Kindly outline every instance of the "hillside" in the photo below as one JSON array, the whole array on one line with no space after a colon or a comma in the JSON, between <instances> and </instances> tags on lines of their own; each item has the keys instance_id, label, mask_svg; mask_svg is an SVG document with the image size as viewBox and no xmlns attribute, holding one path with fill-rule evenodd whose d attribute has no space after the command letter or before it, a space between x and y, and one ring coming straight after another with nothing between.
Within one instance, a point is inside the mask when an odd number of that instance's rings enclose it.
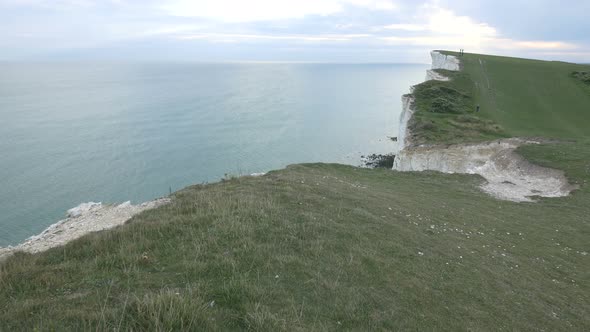
<instances>
[{"instance_id":1,"label":"hillside","mask_svg":"<svg viewBox=\"0 0 590 332\"><path fill-rule=\"evenodd\" d=\"M533 136L557 139L554 143L522 146L518 151L532 162L564 171L570 182L580 187L569 196L521 203L495 199L480 190L481 177L455 174L404 172L329 164L294 165L259 177L232 178L214 184L191 186L173 194L171 204L136 215L125 225L109 231L88 235L63 247L35 255L19 253L0 265L0 330L106 330L216 330L239 329L270 330L526 330L577 331L590 330L590 218L590 87L571 73L589 71L587 66L469 54L461 58L463 70L457 73L443 72L454 79L448 82L426 82L415 89L417 111L413 131L417 141L432 144L474 141L517 136ZM450 92L451 99L437 102L453 112L432 112L433 100Z\"/></svg>"},{"instance_id":2,"label":"hillside","mask_svg":"<svg viewBox=\"0 0 590 332\"><path fill-rule=\"evenodd\" d=\"M416 120L409 126L416 129L416 144L426 143L433 144L488 140L509 137L540 137L561 139L588 138L590 125L590 86L583 79L583 73L590 71L590 66L558 62L552 62L474 54L459 55L453 52L442 53L459 57L462 67L460 72L438 70L444 75L452 78L451 82L437 81L428 81L416 87L415 92L417 109ZM448 108L431 112L433 102L442 102ZM476 112L476 105L480 105L480 112Z\"/></svg>"}]
</instances>

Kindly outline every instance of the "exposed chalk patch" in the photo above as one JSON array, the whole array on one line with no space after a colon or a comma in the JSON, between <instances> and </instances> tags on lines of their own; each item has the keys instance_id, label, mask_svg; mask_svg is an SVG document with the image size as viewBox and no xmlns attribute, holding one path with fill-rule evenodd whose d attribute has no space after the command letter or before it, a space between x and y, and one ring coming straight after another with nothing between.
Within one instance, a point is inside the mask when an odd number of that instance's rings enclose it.
<instances>
[{"instance_id":1,"label":"exposed chalk patch","mask_svg":"<svg viewBox=\"0 0 590 332\"><path fill-rule=\"evenodd\" d=\"M434 70L427 70L426 75L426 81L432 80L443 81L449 81L450 79L450 78L439 73Z\"/></svg>"},{"instance_id":2,"label":"exposed chalk patch","mask_svg":"<svg viewBox=\"0 0 590 332\"><path fill-rule=\"evenodd\" d=\"M0 259L5 258L18 250L30 253L42 252L54 247L61 246L88 233L100 231L112 228L123 224L135 215L143 211L155 208L170 202L170 198L162 198L137 205L132 205L129 201L118 205L105 205L93 202L83 203L78 206L67 211L67 218L60 221L50 226L41 233L29 238L22 243L14 247L0 248Z\"/></svg>"},{"instance_id":3,"label":"exposed chalk patch","mask_svg":"<svg viewBox=\"0 0 590 332\"><path fill-rule=\"evenodd\" d=\"M413 111L412 106L413 106L414 98L411 94L402 96L402 103L403 105L402 112L400 115L400 121L398 137L398 150L400 151L402 150L411 143L409 139L412 136L409 132L408 123L413 115Z\"/></svg>"},{"instance_id":4,"label":"exposed chalk patch","mask_svg":"<svg viewBox=\"0 0 590 332\"><path fill-rule=\"evenodd\" d=\"M454 56L450 55L446 55L441 53L437 51L433 51L429 54L431 54L432 62L432 69L444 69L452 71L460 71L460 62L458 58Z\"/></svg>"},{"instance_id":5,"label":"exposed chalk patch","mask_svg":"<svg viewBox=\"0 0 590 332\"><path fill-rule=\"evenodd\" d=\"M482 143L468 144L458 144L447 146L426 146L407 148L396 155L393 169L400 171L422 171L431 170L446 173L477 174L482 176L487 181L480 187L486 192L497 198L518 202L533 201L532 196L551 197L558 197L567 196L576 187L569 184L563 172L558 170L547 168L532 164L514 151L517 147L524 144L535 144L539 141L513 138Z\"/></svg>"}]
</instances>

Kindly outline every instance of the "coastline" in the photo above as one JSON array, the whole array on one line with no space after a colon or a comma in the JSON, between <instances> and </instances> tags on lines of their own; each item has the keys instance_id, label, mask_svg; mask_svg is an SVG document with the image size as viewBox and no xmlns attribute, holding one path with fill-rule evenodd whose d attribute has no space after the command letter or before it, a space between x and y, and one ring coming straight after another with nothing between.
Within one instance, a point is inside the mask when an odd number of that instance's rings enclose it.
<instances>
[{"instance_id":1,"label":"coastline","mask_svg":"<svg viewBox=\"0 0 590 332\"><path fill-rule=\"evenodd\" d=\"M167 204L172 200L169 198L159 198L154 200L135 205L132 205L129 201L116 205L105 205L93 202L83 203L67 211L67 217L51 225L38 235L31 236L23 242L15 246L4 247L0 247L0 261L19 251L30 253L42 252L55 247L61 246L71 241L79 238L87 234L110 229L123 224L137 214L144 211L156 208L163 205Z\"/></svg>"},{"instance_id":2,"label":"coastline","mask_svg":"<svg viewBox=\"0 0 590 332\"><path fill-rule=\"evenodd\" d=\"M479 187L485 192L498 199L516 202L534 202L534 197L562 197L567 196L578 187L569 184L563 171L542 167L531 163L515 152L519 146L529 144L540 144L547 141L542 139L513 138L503 139L479 143L467 143L448 145L439 145L417 146L412 141L408 126L415 111L413 107L416 98L410 93L402 97L403 109L400 117L399 140L399 149L394 160L393 171L437 171L445 173L474 174L482 176L486 181ZM447 77L435 71L438 69L457 71L461 70L460 60L456 57L451 55L445 55L437 51L431 51L432 67L426 74L426 80L450 81ZM414 87L409 90L413 93Z\"/></svg>"},{"instance_id":3,"label":"coastline","mask_svg":"<svg viewBox=\"0 0 590 332\"><path fill-rule=\"evenodd\" d=\"M67 210L65 219L60 220L52 224L40 233L32 236L20 243L14 246L0 247L0 261L4 260L16 252L38 253L57 247L64 245L85 235L91 233L110 229L124 224L134 216L144 211L150 210L171 203L171 198L163 197L149 201L134 205L129 201L119 204L104 204L100 202L88 202L82 203L75 207ZM267 172L258 172L247 175L253 177L259 177L264 176Z\"/></svg>"},{"instance_id":4,"label":"coastline","mask_svg":"<svg viewBox=\"0 0 590 332\"><path fill-rule=\"evenodd\" d=\"M408 126L415 111L413 107L415 100L412 86L409 93L402 96L403 109L400 115L400 122L398 138L398 150L392 169L398 171L437 171L445 173L476 174L482 176L486 181L480 186L483 191L499 199L517 202L534 202L533 196L548 197L565 197L578 187L570 184L562 171L543 167L532 164L516 153L517 147L527 144L540 144L547 141L539 139L510 138L480 143L469 143L449 145L415 146L411 139L411 133ZM123 224L137 214L170 203L170 198L161 198L136 205L127 202L117 205L104 205L100 203L83 203L68 211L68 217L51 225L41 233L33 236L16 246L0 247L0 260L20 251L31 253L41 252L64 244L90 233L109 229ZM447 77L435 71L438 69L457 71L461 69L460 60L453 55L445 55L437 51L431 51L432 68L426 72L426 81L430 80L449 81ZM266 173L254 173L249 176L260 176Z\"/></svg>"},{"instance_id":5,"label":"coastline","mask_svg":"<svg viewBox=\"0 0 590 332\"><path fill-rule=\"evenodd\" d=\"M415 99L413 95L414 90L414 86L410 86L410 93L402 96L402 111L400 115L400 119L398 139L398 153L405 149L413 146L410 133L408 126L414 112L413 107ZM438 51L431 51L430 53L432 60L431 69L427 70L424 82L431 80L445 81L449 81L449 78L435 71L438 69L443 69L453 71L460 71L460 61L456 57L442 54Z\"/></svg>"}]
</instances>

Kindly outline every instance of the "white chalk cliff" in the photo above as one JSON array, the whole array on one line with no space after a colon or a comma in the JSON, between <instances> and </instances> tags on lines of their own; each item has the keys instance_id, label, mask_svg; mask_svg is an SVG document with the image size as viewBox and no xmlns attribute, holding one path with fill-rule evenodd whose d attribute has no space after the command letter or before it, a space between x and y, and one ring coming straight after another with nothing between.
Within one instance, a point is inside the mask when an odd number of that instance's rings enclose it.
<instances>
[{"instance_id":1,"label":"white chalk cliff","mask_svg":"<svg viewBox=\"0 0 590 332\"><path fill-rule=\"evenodd\" d=\"M448 81L451 80L447 77L433 70L427 70L426 77L426 81L433 80L444 81Z\"/></svg>"},{"instance_id":2,"label":"white chalk cliff","mask_svg":"<svg viewBox=\"0 0 590 332\"><path fill-rule=\"evenodd\" d=\"M450 55L446 55L441 53L437 51L431 51L432 65L432 69L443 69L453 71L460 71L460 61L457 57Z\"/></svg>"},{"instance_id":3,"label":"white chalk cliff","mask_svg":"<svg viewBox=\"0 0 590 332\"><path fill-rule=\"evenodd\" d=\"M570 185L562 171L542 167L532 164L519 155L515 151L518 146L525 144L536 144L541 142L515 138L482 143L426 146L413 146L410 133L407 127L414 111L411 106L415 98L411 94L402 96L403 110L400 116L400 129L398 137L399 149L394 161L393 171L424 171L429 170L447 173L477 174L483 177L486 181L481 187L483 191L497 198L516 202L531 201L533 196L550 197L567 196L575 187ZM427 71L427 80L435 80L448 81L448 78L438 73L433 69L444 69L454 71L460 70L460 62L458 58L433 51L431 55L432 59L432 70Z\"/></svg>"},{"instance_id":4,"label":"white chalk cliff","mask_svg":"<svg viewBox=\"0 0 590 332\"><path fill-rule=\"evenodd\" d=\"M401 115L400 116L400 121L398 139L398 147L399 151L401 151L410 144L409 137L411 136L409 133L408 122L411 118L413 114L412 105L414 101L414 97L410 94L402 96L402 102L403 106Z\"/></svg>"}]
</instances>

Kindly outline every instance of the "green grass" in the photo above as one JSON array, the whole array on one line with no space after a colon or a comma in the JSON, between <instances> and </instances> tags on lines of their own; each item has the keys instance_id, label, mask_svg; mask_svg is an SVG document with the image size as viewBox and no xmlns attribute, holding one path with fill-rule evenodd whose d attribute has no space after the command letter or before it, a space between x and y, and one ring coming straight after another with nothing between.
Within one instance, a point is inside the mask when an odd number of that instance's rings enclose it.
<instances>
[{"instance_id":1,"label":"green grass","mask_svg":"<svg viewBox=\"0 0 590 332\"><path fill-rule=\"evenodd\" d=\"M446 71L439 71L453 79L449 82L430 81L418 85L415 91L417 112L410 124L414 141L418 144L428 144L474 142L507 137L535 137L539 136L562 139L581 138L587 137L590 126L590 85L584 83L584 72L590 71L590 66L558 62L552 62L474 54L459 55L453 52L442 52L460 57L462 67L462 71L457 73ZM456 112L437 113L433 104L437 98L456 99L448 91L457 91L466 96L456 103ZM433 87L445 87L446 91L437 90L435 94L426 93ZM476 105L480 105L480 112L475 113ZM461 118L469 118L468 125Z\"/></svg>"},{"instance_id":2,"label":"green grass","mask_svg":"<svg viewBox=\"0 0 590 332\"><path fill-rule=\"evenodd\" d=\"M413 143L418 144L457 143L467 141L484 141L504 137L508 137L501 126L493 121L481 117L476 112L475 85L469 75L463 72L455 72L443 70L436 70L452 80L447 82L431 80L415 86L413 94L415 98L414 107L416 112L410 121L409 126Z\"/></svg>"},{"instance_id":3,"label":"green grass","mask_svg":"<svg viewBox=\"0 0 590 332\"><path fill-rule=\"evenodd\" d=\"M438 174L396 173L337 165L310 164L293 166L260 178L239 178L210 185L189 187L175 194L174 204L136 216L129 225L109 232L95 234L40 255L19 254L2 267L0 279L0 319L2 330L25 329L143 329L156 326L183 329L187 328L288 330L327 329L516 329L583 330L589 328L589 256L584 256L590 235L587 187L568 198L543 200L540 204L521 204L494 200L476 189L477 177ZM556 150L556 156L543 161L551 164L569 156L573 179L583 184L590 176L578 167L588 167L589 146L569 155L568 148Z\"/></svg>"},{"instance_id":4,"label":"green grass","mask_svg":"<svg viewBox=\"0 0 590 332\"><path fill-rule=\"evenodd\" d=\"M517 203L497 200L478 190L481 177L432 173L399 173L381 169L367 169L331 164L299 164L259 177L233 178L214 184L192 186L175 193L172 204L135 216L128 224L110 231L92 234L41 254L18 254L0 265L0 331L29 330L368 330L509 330L590 331L590 161L590 140L584 128L588 128L589 92L583 82L571 76L575 65L486 57L487 74L494 83L494 112L490 107L490 95L476 89L477 77L469 63L479 63L477 55L466 55L466 75L456 81L453 106L460 110L452 113L422 112L437 125L448 125L465 134L438 132L430 139L468 140L511 135L563 138L559 144L526 146L518 151L537 164L563 169L570 180L581 188L565 198L540 199L539 203ZM553 107L553 94L536 92L554 84L541 81L548 71L551 80L562 80L569 96L583 96L556 110L538 106L545 94ZM509 71L500 64L504 63L516 73L526 72L532 85L520 85L525 78L512 78L518 82L504 86ZM483 111L475 115L462 108L480 102ZM485 133L477 126L502 126L498 132ZM450 125L453 121L466 125L467 129ZM518 119L530 119L519 127ZM512 92L530 103L510 96Z\"/></svg>"}]
</instances>

